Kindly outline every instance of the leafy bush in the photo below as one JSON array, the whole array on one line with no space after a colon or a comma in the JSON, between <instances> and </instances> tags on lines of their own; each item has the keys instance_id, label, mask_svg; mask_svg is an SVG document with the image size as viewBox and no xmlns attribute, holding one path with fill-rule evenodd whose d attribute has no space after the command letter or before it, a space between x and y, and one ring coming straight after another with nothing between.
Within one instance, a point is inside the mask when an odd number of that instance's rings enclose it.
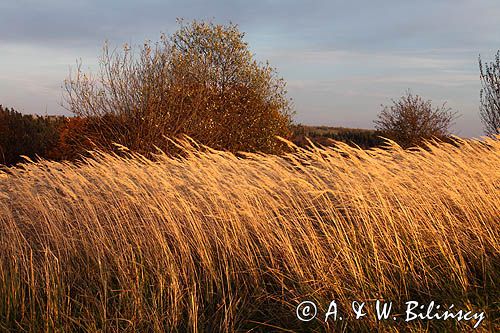
<instances>
[{"instance_id":1,"label":"leafy bush","mask_svg":"<svg viewBox=\"0 0 500 333\"><path fill-rule=\"evenodd\" d=\"M195 21L187 26L181 22L179 30L169 37L164 34L156 44L146 42L136 57L129 46L125 46L122 53L110 52L108 45L104 46L100 70L97 76L84 74L79 65L75 76L69 78L65 83L67 108L80 117L92 117L97 121L91 134L99 148L109 149L114 141L135 151L145 153L156 151L155 146L168 151L173 148L165 138L188 135L200 143L219 149L234 151L259 151L271 153L278 152L285 146L275 136L289 137L292 112L290 101L286 96L285 83L268 64L256 63L236 24L223 25Z\"/></svg>"},{"instance_id":2,"label":"leafy bush","mask_svg":"<svg viewBox=\"0 0 500 333\"><path fill-rule=\"evenodd\" d=\"M90 131L91 118L71 117L66 117L63 121L59 129L57 142L47 154L46 157L50 159L59 161L62 160L74 160L85 154L85 150L90 150L95 148L92 142L92 138L90 137L91 129Z\"/></svg>"}]
</instances>

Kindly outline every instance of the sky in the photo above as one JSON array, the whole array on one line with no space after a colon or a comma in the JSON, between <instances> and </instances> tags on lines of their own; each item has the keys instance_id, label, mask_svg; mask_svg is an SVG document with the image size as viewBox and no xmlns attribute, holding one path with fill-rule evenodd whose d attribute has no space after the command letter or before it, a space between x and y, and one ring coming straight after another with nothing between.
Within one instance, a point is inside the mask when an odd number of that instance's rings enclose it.
<instances>
[{"instance_id":1,"label":"sky","mask_svg":"<svg viewBox=\"0 0 500 333\"><path fill-rule=\"evenodd\" d=\"M157 41L162 33L171 34L177 30L176 18L207 20L225 24L231 22L238 24L256 60L270 63L287 83L288 96L293 99L296 123L363 128L373 128L375 120L383 105L389 105L409 90L438 106L444 103L460 115L451 129L454 134L466 137L483 135L479 114L479 95L480 87L478 57L490 62L500 47L500 0L408 0L252 1L200 1L118 0L114 1L76 0L0 0L0 104L14 108L24 113L51 114L70 114L63 108L63 82L80 59L86 71L96 72L104 41L118 47L126 43L139 46L146 40Z\"/></svg>"}]
</instances>

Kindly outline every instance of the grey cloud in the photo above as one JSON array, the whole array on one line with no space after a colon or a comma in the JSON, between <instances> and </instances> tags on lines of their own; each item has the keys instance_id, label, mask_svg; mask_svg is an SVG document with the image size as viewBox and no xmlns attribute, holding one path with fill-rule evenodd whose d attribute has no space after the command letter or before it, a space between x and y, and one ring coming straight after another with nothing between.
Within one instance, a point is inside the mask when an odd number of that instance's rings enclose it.
<instances>
[{"instance_id":1,"label":"grey cloud","mask_svg":"<svg viewBox=\"0 0 500 333\"><path fill-rule=\"evenodd\" d=\"M101 43L104 39L119 40L157 38L160 31L167 32L175 28L175 18L198 19L214 18L221 21L231 20L252 34L276 34L286 39L291 44L308 44L313 47L323 49L380 49L389 47L410 48L423 43L430 47L451 47L461 42L476 48L485 43L499 40L493 30L498 27L497 18L500 11L494 0L459 1L453 0L425 0L408 2L396 0L372 1L226 1L211 2L198 0L178 1L157 1L153 0L137 1L111 1L79 0L71 1L51 0L47 1L21 0L0 4L0 41L7 42L49 44L54 47L61 43L83 45Z\"/></svg>"}]
</instances>

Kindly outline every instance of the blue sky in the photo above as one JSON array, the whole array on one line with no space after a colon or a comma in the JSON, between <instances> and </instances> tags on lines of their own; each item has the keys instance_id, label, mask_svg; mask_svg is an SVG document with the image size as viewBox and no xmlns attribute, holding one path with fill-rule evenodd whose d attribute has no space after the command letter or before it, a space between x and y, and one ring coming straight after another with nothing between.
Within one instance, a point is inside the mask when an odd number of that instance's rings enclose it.
<instances>
[{"instance_id":1,"label":"blue sky","mask_svg":"<svg viewBox=\"0 0 500 333\"><path fill-rule=\"evenodd\" d=\"M371 128L382 103L386 105L409 89L438 105L444 102L460 114L453 128L454 133L464 136L482 136L482 127L478 116L480 87L478 61L478 54L490 61L500 46L500 2L496 0L432 0L406 1L402 0L300 1L144 1L46 0L0 0L0 104L13 107L25 113L58 114L67 112L60 106L62 99L61 84L80 58L85 68L95 71L103 42L108 39L112 45L140 44L145 40L157 40L161 32L169 34L177 30L176 18L193 19L210 19L222 23L238 23L257 60L268 60L288 83L289 96L294 100L297 122L337 126Z\"/></svg>"}]
</instances>

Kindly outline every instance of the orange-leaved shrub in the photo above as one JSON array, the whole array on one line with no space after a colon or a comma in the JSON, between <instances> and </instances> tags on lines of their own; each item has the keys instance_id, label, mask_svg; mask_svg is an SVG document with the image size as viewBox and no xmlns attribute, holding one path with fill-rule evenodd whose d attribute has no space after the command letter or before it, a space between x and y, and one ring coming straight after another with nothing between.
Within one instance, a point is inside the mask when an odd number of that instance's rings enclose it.
<instances>
[{"instance_id":1,"label":"orange-leaved shrub","mask_svg":"<svg viewBox=\"0 0 500 333\"><path fill-rule=\"evenodd\" d=\"M91 150L93 147L90 133L89 118L75 117L66 117L59 129L57 144L48 152L46 157L53 160L73 160L81 156L87 150Z\"/></svg>"},{"instance_id":2,"label":"orange-leaved shrub","mask_svg":"<svg viewBox=\"0 0 500 333\"><path fill-rule=\"evenodd\" d=\"M112 52L105 44L99 72L95 76L83 73L80 63L75 75L65 81L67 108L79 117L94 118L91 135L96 145L102 149L110 149L117 143L137 152L149 153L159 148L168 152L175 146L167 139L187 135L200 143L214 148L231 151L259 151L269 153L280 152L285 146L276 136L289 138L291 134L290 127L292 120L291 100L286 97L285 83L268 64L261 64L256 61L243 39L244 35L235 24L224 25L195 21L187 25L180 21L180 29L171 36L163 35L157 43L146 42L136 55L128 45L120 52Z\"/></svg>"}]
</instances>

